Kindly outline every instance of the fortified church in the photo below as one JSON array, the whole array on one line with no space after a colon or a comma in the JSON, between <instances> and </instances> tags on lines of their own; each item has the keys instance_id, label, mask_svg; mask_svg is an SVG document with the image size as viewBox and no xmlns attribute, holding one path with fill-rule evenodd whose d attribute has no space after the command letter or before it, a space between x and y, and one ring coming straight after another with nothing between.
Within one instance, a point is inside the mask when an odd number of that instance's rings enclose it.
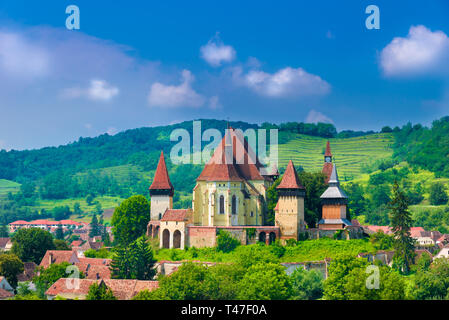
<instances>
[{"instance_id":1,"label":"fortified church","mask_svg":"<svg viewBox=\"0 0 449 320\"><path fill-rule=\"evenodd\" d=\"M243 244L249 244L261 241L269 244L279 238L284 244L287 239L298 240L301 234L307 232L310 239L333 235L337 230L344 230L347 237L360 237L362 232L360 227L352 225L346 218L346 207L348 198L340 187L336 166L332 161L332 155L329 142L327 142L323 170L328 188L321 197L322 207L322 218L318 224L318 228L308 228L304 220L304 202L306 191L299 178L292 160L288 164L278 188L279 199L275 211L275 226L264 226L266 207L266 192L280 176L276 167L268 173L239 131L229 128L200 175L193 190L192 209L173 209L173 201L174 189L168 174L163 152L162 151L153 181L149 189L151 198L151 220L148 225L147 235L160 238L160 248L212 247L216 245L216 239L221 229L229 232Z\"/></svg>"}]
</instances>

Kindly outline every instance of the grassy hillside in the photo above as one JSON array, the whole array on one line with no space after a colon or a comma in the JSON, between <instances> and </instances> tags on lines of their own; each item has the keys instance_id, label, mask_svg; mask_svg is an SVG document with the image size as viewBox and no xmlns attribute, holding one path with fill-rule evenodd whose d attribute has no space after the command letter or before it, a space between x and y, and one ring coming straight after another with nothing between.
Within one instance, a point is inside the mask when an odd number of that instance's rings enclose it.
<instances>
[{"instance_id":1,"label":"grassy hillside","mask_svg":"<svg viewBox=\"0 0 449 320\"><path fill-rule=\"evenodd\" d=\"M5 196L10 192L14 193L19 191L20 185L20 184L13 181L2 179L0 179L0 198Z\"/></svg>"},{"instance_id":2,"label":"grassy hillside","mask_svg":"<svg viewBox=\"0 0 449 320\"><path fill-rule=\"evenodd\" d=\"M334 161L338 166L339 176L344 180L350 180L362 176L362 165L382 159L391 157L393 153L392 145L394 139L392 134L388 133L380 133L361 137L338 139L340 138L329 139L334 157ZM285 167L290 159L297 165L301 165L306 171L318 171L322 169L323 163L323 156L325 149L327 139L303 135L298 134L296 138L285 144L279 145L279 157L280 167Z\"/></svg>"}]
</instances>

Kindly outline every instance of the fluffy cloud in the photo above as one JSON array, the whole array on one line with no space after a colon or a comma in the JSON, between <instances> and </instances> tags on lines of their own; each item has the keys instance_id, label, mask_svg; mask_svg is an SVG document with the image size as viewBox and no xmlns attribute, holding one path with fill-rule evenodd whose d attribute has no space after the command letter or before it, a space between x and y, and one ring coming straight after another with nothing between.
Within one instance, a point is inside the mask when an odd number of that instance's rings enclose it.
<instances>
[{"instance_id":1,"label":"fluffy cloud","mask_svg":"<svg viewBox=\"0 0 449 320\"><path fill-rule=\"evenodd\" d=\"M216 38L211 40L205 45L200 48L201 56L207 63L214 67L218 67L222 65L222 63L227 62L227 63L232 62L235 58L236 52L232 46L226 45L223 44L217 36Z\"/></svg>"},{"instance_id":2,"label":"fluffy cloud","mask_svg":"<svg viewBox=\"0 0 449 320\"><path fill-rule=\"evenodd\" d=\"M414 75L418 74L433 73L448 72L449 40L446 34L441 31L437 31L433 32L424 26L420 25L411 27L406 38L396 37L382 51L380 57L381 68L386 76Z\"/></svg>"},{"instance_id":3,"label":"fluffy cloud","mask_svg":"<svg viewBox=\"0 0 449 320\"><path fill-rule=\"evenodd\" d=\"M179 86L171 85L165 85L159 82L154 83L151 87L148 99L149 107L165 107L169 108L184 107L200 107L204 105L206 101L206 98L196 92L192 89L191 84L195 79L189 70L182 70L182 82Z\"/></svg>"},{"instance_id":4,"label":"fluffy cloud","mask_svg":"<svg viewBox=\"0 0 449 320\"><path fill-rule=\"evenodd\" d=\"M38 77L47 74L49 70L49 53L43 48L28 42L27 39L16 33L10 32L0 31L0 69L9 76L22 78L25 77Z\"/></svg>"},{"instance_id":5,"label":"fluffy cloud","mask_svg":"<svg viewBox=\"0 0 449 320\"><path fill-rule=\"evenodd\" d=\"M109 101L113 98L119 94L119 88L109 85L105 80L94 79L90 81L90 86L86 89L76 87L72 88L64 89L61 95L66 98L74 98L85 97L91 100L96 101Z\"/></svg>"},{"instance_id":6,"label":"fluffy cloud","mask_svg":"<svg viewBox=\"0 0 449 320\"><path fill-rule=\"evenodd\" d=\"M287 67L271 74L258 70L252 70L244 75L234 74L234 77L239 77L243 84L254 90L256 92L262 95L272 97L289 97L296 96L319 95L327 94L330 90L330 85L318 76L308 73L303 68L295 68Z\"/></svg>"},{"instance_id":7,"label":"fluffy cloud","mask_svg":"<svg viewBox=\"0 0 449 320\"><path fill-rule=\"evenodd\" d=\"M306 123L334 123L332 119L321 113L317 111L313 110L311 110L308 114L306 118Z\"/></svg>"}]
</instances>

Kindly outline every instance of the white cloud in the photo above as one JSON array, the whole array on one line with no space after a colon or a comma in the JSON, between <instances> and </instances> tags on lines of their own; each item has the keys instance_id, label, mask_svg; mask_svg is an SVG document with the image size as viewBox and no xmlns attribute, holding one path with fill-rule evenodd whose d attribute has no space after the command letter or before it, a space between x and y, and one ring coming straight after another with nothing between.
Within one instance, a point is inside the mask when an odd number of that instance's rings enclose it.
<instances>
[{"instance_id":1,"label":"white cloud","mask_svg":"<svg viewBox=\"0 0 449 320\"><path fill-rule=\"evenodd\" d=\"M212 110L220 109L222 106L219 100L219 97L217 96L213 96L209 98L209 108L214 109Z\"/></svg>"},{"instance_id":2,"label":"white cloud","mask_svg":"<svg viewBox=\"0 0 449 320\"><path fill-rule=\"evenodd\" d=\"M217 36L211 40L205 45L200 48L201 56L207 63L214 67L219 67L224 62L228 63L233 61L236 56L236 52L233 47L228 45L224 45Z\"/></svg>"},{"instance_id":3,"label":"white cloud","mask_svg":"<svg viewBox=\"0 0 449 320\"><path fill-rule=\"evenodd\" d=\"M90 99L94 100L109 101L119 93L119 89L116 87L110 86L106 81L100 80L91 80L90 86L87 92Z\"/></svg>"},{"instance_id":4,"label":"white cloud","mask_svg":"<svg viewBox=\"0 0 449 320\"><path fill-rule=\"evenodd\" d=\"M26 38L21 35L16 33L0 31L0 70L4 72L10 76L30 78L38 77L47 74L49 67L49 55L45 49L29 42Z\"/></svg>"},{"instance_id":5,"label":"white cloud","mask_svg":"<svg viewBox=\"0 0 449 320\"><path fill-rule=\"evenodd\" d=\"M308 73L303 68L295 68L287 67L272 74L257 70L252 70L243 76L243 83L256 92L262 95L272 97L306 96L307 95L320 95L327 94L330 90L330 86L326 81L322 80L319 76ZM241 76L238 71L234 76Z\"/></svg>"},{"instance_id":6,"label":"white cloud","mask_svg":"<svg viewBox=\"0 0 449 320\"><path fill-rule=\"evenodd\" d=\"M109 101L113 98L119 94L119 88L109 85L105 80L94 79L90 81L90 86L85 89L77 87L69 88L62 90L62 96L69 99L74 98L85 97L90 100L97 101Z\"/></svg>"},{"instance_id":7,"label":"white cloud","mask_svg":"<svg viewBox=\"0 0 449 320\"><path fill-rule=\"evenodd\" d=\"M408 35L404 38L398 37L394 38L382 51L380 55L380 63L385 76L412 75L430 73L448 72L449 40L446 34L441 31L437 31L433 32L424 26L420 25L410 27Z\"/></svg>"},{"instance_id":8,"label":"white cloud","mask_svg":"<svg viewBox=\"0 0 449 320\"><path fill-rule=\"evenodd\" d=\"M206 98L196 92L192 89L191 84L195 79L189 70L182 70L182 82L179 86L169 85L165 85L159 82L154 83L151 87L148 99L149 107L165 107L169 108L184 107L202 107L206 101Z\"/></svg>"},{"instance_id":9,"label":"white cloud","mask_svg":"<svg viewBox=\"0 0 449 320\"><path fill-rule=\"evenodd\" d=\"M317 111L313 110L311 110L308 114L306 118L306 123L334 123L332 119L321 113Z\"/></svg>"}]
</instances>

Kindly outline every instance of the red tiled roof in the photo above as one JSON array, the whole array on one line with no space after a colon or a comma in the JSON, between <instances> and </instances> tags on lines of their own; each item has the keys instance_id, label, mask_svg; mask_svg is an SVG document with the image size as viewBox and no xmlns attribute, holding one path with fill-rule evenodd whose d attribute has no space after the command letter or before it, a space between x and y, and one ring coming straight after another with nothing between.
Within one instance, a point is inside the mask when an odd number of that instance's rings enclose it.
<instances>
[{"instance_id":1,"label":"red tiled roof","mask_svg":"<svg viewBox=\"0 0 449 320\"><path fill-rule=\"evenodd\" d=\"M74 240L76 241L72 241L71 246L74 247L78 247L82 245L83 241L81 240Z\"/></svg>"},{"instance_id":2,"label":"red tiled roof","mask_svg":"<svg viewBox=\"0 0 449 320\"><path fill-rule=\"evenodd\" d=\"M74 295L85 296L88 294L89 288L92 284L96 283L100 284L102 280L106 286L111 289L115 297L120 300L129 300L141 291L144 290L153 290L159 287L158 281L147 281L133 280L113 279L97 280L89 279L79 279L79 284L78 288L72 288L73 286L66 286L66 278L62 278L57 281L47 290L45 294L51 296L55 296L63 294L70 294ZM68 280L73 282L73 279Z\"/></svg>"},{"instance_id":3,"label":"red tiled roof","mask_svg":"<svg viewBox=\"0 0 449 320\"><path fill-rule=\"evenodd\" d=\"M290 160L287 166L287 168L285 172L281 182L277 188L278 189L305 189L303 185L301 183L297 174L296 170L292 161Z\"/></svg>"},{"instance_id":4,"label":"red tiled roof","mask_svg":"<svg viewBox=\"0 0 449 320\"><path fill-rule=\"evenodd\" d=\"M11 292L7 291L4 289L0 288L0 300L10 298L14 296Z\"/></svg>"},{"instance_id":5,"label":"red tiled roof","mask_svg":"<svg viewBox=\"0 0 449 320\"><path fill-rule=\"evenodd\" d=\"M329 181L332 173L333 167L332 163L326 162L325 162L323 166L323 168L322 173L326 176L325 181L326 185Z\"/></svg>"},{"instance_id":6,"label":"red tiled roof","mask_svg":"<svg viewBox=\"0 0 449 320\"><path fill-rule=\"evenodd\" d=\"M255 180L264 180L259 170L263 166L255 154L251 149L247 141L241 137L241 133L231 128L229 128L221 142L215 150L213 155L210 160L205 166L197 181L232 181Z\"/></svg>"},{"instance_id":7,"label":"red tiled roof","mask_svg":"<svg viewBox=\"0 0 449 320\"><path fill-rule=\"evenodd\" d=\"M363 227L373 232L376 232L381 231L386 234L390 234L391 232L391 228L388 226L376 226L368 225L370 226L365 226Z\"/></svg>"},{"instance_id":8,"label":"red tiled roof","mask_svg":"<svg viewBox=\"0 0 449 320\"><path fill-rule=\"evenodd\" d=\"M326 157L332 157L331 149L330 147L330 143L328 140L327 142L325 154Z\"/></svg>"},{"instance_id":9,"label":"red tiled roof","mask_svg":"<svg viewBox=\"0 0 449 320\"><path fill-rule=\"evenodd\" d=\"M0 238L0 248L4 249L9 242L10 242L10 238Z\"/></svg>"},{"instance_id":10,"label":"red tiled roof","mask_svg":"<svg viewBox=\"0 0 449 320\"><path fill-rule=\"evenodd\" d=\"M47 250L47 251L42 259L40 264L39 266L46 268L47 268L52 264L58 264L64 262L75 263L79 261L79 260L75 251L65 251L51 250ZM51 263L50 260L50 256L51 258Z\"/></svg>"},{"instance_id":11,"label":"red tiled roof","mask_svg":"<svg viewBox=\"0 0 449 320\"><path fill-rule=\"evenodd\" d=\"M173 187L169 178L164 156L163 152L162 150L160 157L153 181L149 189L152 190L173 190Z\"/></svg>"},{"instance_id":12,"label":"red tiled roof","mask_svg":"<svg viewBox=\"0 0 449 320\"><path fill-rule=\"evenodd\" d=\"M167 209L164 214L160 221L184 221L188 220L188 216L190 212L191 214L191 209Z\"/></svg>"},{"instance_id":13,"label":"red tiled roof","mask_svg":"<svg viewBox=\"0 0 449 320\"><path fill-rule=\"evenodd\" d=\"M9 224L11 225L24 225L29 224L29 222L22 220L18 220L20 221L16 221Z\"/></svg>"}]
</instances>

